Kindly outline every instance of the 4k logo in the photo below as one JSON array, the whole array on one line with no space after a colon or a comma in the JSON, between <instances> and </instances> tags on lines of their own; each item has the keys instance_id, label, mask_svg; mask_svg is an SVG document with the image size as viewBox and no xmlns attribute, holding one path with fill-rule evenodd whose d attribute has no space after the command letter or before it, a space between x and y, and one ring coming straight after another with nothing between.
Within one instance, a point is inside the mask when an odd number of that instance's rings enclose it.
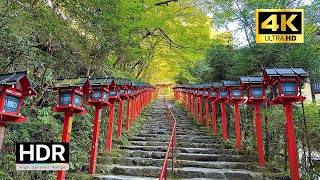
<instances>
[{"instance_id":1,"label":"4k logo","mask_svg":"<svg viewBox=\"0 0 320 180\"><path fill-rule=\"evenodd\" d=\"M304 43L304 9L256 9L256 43Z\"/></svg>"}]
</instances>

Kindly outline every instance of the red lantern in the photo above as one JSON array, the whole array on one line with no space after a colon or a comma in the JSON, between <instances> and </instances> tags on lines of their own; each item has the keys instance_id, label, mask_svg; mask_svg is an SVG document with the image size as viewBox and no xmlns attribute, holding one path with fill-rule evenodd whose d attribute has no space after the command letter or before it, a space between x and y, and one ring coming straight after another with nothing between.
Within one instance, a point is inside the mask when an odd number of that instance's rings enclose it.
<instances>
[{"instance_id":1,"label":"red lantern","mask_svg":"<svg viewBox=\"0 0 320 180\"><path fill-rule=\"evenodd\" d=\"M26 96L37 95L36 91L32 88L31 83L27 76L27 71L17 72L5 74L0 74L0 151L1 149L5 131L5 122L22 122L27 121L25 117L21 116L20 111L22 104L23 98Z\"/></svg>"},{"instance_id":2,"label":"red lantern","mask_svg":"<svg viewBox=\"0 0 320 180\"><path fill-rule=\"evenodd\" d=\"M265 85L271 85L273 90L273 97L271 105L276 104L283 104L285 108L286 112L286 128L287 144L288 156L290 168L291 179L297 180L300 179L299 174L298 164L296 150L296 144L294 130L294 126L292 112L292 103L303 101L306 98L298 94L299 90L299 86L300 80L310 75L301 67L284 67L286 68L280 67L282 68L264 68L264 79Z\"/></svg>"},{"instance_id":3,"label":"red lantern","mask_svg":"<svg viewBox=\"0 0 320 180\"><path fill-rule=\"evenodd\" d=\"M92 144L91 148L90 161L89 174L94 174L96 171L97 154L98 150L98 144L100 127L101 115L101 109L104 107L110 106L109 99L109 85L110 85L106 78L91 78L90 81L92 86L93 92L94 93L90 94L90 99L85 103L89 105L95 106L94 125L93 129Z\"/></svg>"},{"instance_id":4,"label":"red lantern","mask_svg":"<svg viewBox=\"0 0 320 180\"><path fill-rule=\"evenodd\" d=\"M55 82L54 90L58 90L58 103L57 107L51 107L52 111L59 112L65 112L64 123L62 139L62 142L70 142L70 138L72 126L72 118L74 113L79 114L85 114L86 112L83 108L83 103L84 95L93 93L93 90L91 88L90 82L89 82L88 78L71 78L67 79L58 79L56 83ZM63 180L65 179L66 171L64 170L59 170L58 172L57 179L59 180Z\"/></svg>"},{"instance_id":5,"label":"red lantern","mask_svg":"<svg viewBox=\"0 0 320 180\"><path fill-rule=\"evenodd\" d=\"M219 95L218 97L219 90L222 86L222 83L218 82L214 82L213 84L212 82L212 86L209 92L210 94L209 99L213 100L212 101L212 117L213 133L215 134L217 133L216 128L216 107L215 103L219 101Z\"/></svg>"},{"instance_id":6,"label":"red lantern","mask_svg":"<svg viewBox=\"0 0 320 180\"><path fill-rule=\"evenodd\" d=\"M262 136L262 129L260 113L260 104L268 101L268 100L265 96L265 87L263 84L263 78L259 76L243 76L245 77L240 77L241 86L245 89L247 90L248 98L246 102L246 104L253 104L255 109L255 113L256 117L255 116L256 136L258 154L258 158L259 164L262 168L265 165L264 160L263 139Z\"/></svg>"},{"instance_id":7,"label":"red lantern","mask_svg":"<svg viewBox=\"0 0 320 180\"><path fill-rule=\"evenodd\" d=\"M120 95L119 107L118 122L118 126L117 137L120 138L121 138L122 128L123 109L123 101L129 99L129 97L127 93L128 88L127 85L127 80L122 78L123 79L116 79L116 83L117 83Z\"/></svg>"},{"instance_id":8,"label":"red lantern","mask_svg":"<svg viewBox=\"0 0 320 180\"><path fill-rule=\"evenodd\" d=\"M236 144L239 151L241 150L241 134L240 117L239 104L243 101L245 100L242 95L242 89L243 89L240 85L240 81L223 81L223 85L229 90L229 102L233 102L234 104L234 115L235 121L236 139Z\"/></svg>"},{"instance_id":9,"label":"red lantern","mask_svg":"<svg viewBox=\"0 0 320 180\"><path fill-rule=\"evenodd\" d=\"M222 83L222 87L219 89L218 94L219 99L221 103L221 114L222 124L223 138L225 142L227 139L227 131L226 114L226 103L228 103L229 97L229 93L228 88L226 88Z\"/></svg>"}]
</instances>

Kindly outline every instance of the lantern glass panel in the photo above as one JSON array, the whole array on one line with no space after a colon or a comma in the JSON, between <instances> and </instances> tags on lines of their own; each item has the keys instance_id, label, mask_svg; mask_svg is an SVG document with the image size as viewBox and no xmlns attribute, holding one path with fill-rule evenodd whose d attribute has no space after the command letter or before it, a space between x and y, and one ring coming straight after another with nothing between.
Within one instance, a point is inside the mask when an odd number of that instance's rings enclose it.
<instances>
[{"instance_id":1,"label":"lantern glass panel","mask_svg":"<svg viewBox=\"0 0 320 180\"><path fill-rule=\"evenodd\" d=\"M264 88L252 88L252 97L263 97L263 91L262 93L263 89Z\"/></svg>"},{"instance_id":2,"label":"lantern glass panel","mask_svg":"<svg viewBox=\"0 0 320 180\"><path fill-rule=\"evenodd\" d=\"M274 97L277 97L279 94L279 89L278 84L277 82L274 86L274 90L273 88L274 93Z\"/></svg>"},{"instance_id":3,"label":"lantern glass panel","mask_svg":"<svg viewBox=\"0 0 320 180\"><path fill-rule=\"evenodd\" d=\"M80 106L82 101L82 96L78 94L75 94L74 101L74 105L76 106Z\"/></svg>"},{"instance_id":4,"label":"lantern glass panel","mask_svg":"<svg viewBox=\"0 0 320 180\"><path fill-rule=\"evenodd\" d=\"M63 93L61 94L60 95L60 105L67 105L71 104L71 97L72 93Z\"/></svg>"},{"instance_id":5,"label":"lantern glass panel","mask_svg":"<svg viewBox=\"0 0 320 180\"><path fill-rule=\"evenodd\" d=\"M220 96L223 97L227 97L228 95L228 91L220 91Z\"/></svg>"},{"instance_id":6,"label":"lantern glass panel","mask_svg":"<svg viewBox=\"0 0 320 180\"><path fill-rule=\"evenodd\" d=\"M99 90L95 90L93 94L92 95L92 100L100 100L101 98L101 91Z\"/></svg>"},{"instance_id":7,"label":"lantern glass panel","mask_svg":"<svg viewBox=\"0 0 320 180\"><path fill-rule=\"evenodd\" d=\"M232 90L232 93L233 97L241 97L241 90Z\"/></svg>"},{"instance_id":8,"label":"lantern glass panel","mask_svg":"<svg viewBox=\"0 0 320 180\"><path fill-rule=\"evenodd\" d=\"M217 96L217 92L211 92L211 96Z\"/></svg>"},{"instance_id":9,"label":"lantern glass panel","mask_svg":"<svg viewBox=\"0 0 320 180\"><path fill-rule=\"evenodd\" d=\"M207 91L205 91L205 95L209 95L209 92Z\"/></svg>"},{"instance_id":10,"label":"lantern glass panel","mask_svg":"<svg viewBox=\"0 0 320 180\"><path fill-rule=\"evenodd\" d=\"M106 92L104 90L103 96L103 98L106 102L108 99L108 92Z\"/></svg>"},{"instance_id":11,"label":"lantern glass panel","mask_svg":"<svg viewBox=\"0 0 320 180\"><path fill-rule=\"evenodd\" d=\"M20 102L20 97L18 97L10 95L7 94L5 99L4 110L7 112L16 112L18 111L18 107Z\"/></svg>"},{"instance_id":12,"label":"lantern glass panel","mask_svg":"<svg viewBox=\"0 0 320 180\"><path fill-rule=\"evenodd\" d=\"M125 94L125 90L120 90L120 94L123 95Z\"/></svg>"},{"instance_id":13,"label":"lantern glass panel","mask_svg":"<svg viewBox=\"0 0 320 180\"><path fill-rule=\"evenodd\" d=\"M283 94L288 95L295 95L297 94L296 89L296 82L281 82Z\"/></svg>"},{"instance_id":14,"label":"lantern glass panel","mask_svg":"<svg viewBox=\"0 0 320 180\"><path fill-rule=\"evenodd\" d=\"M127 90L127 94L131 94L131 90Z\"/></svg>"},{"instance_id":15,"label":"lantern glass panel","mask_svg":"<svg viewBox=\"0 0 320 180\"><path fill-rule=\"evenodd\" d=\"M108 94L111 96L116 96L116 94L117 96L116 91L112 91Z\"/></svg>"}]
</instances>

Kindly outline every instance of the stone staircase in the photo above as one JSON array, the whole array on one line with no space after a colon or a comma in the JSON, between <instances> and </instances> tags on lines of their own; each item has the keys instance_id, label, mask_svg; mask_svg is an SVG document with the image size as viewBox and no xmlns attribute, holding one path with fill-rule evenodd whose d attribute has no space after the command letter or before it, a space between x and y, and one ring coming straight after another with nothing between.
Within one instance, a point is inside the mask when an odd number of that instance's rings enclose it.
<instances>
[{"instance_id":1,"label":"stone staircase","mask_svg":"<svg viewBox=\"0 0 320 180\"><path fill-rule=\"evenodd\" d=\"M187 114L184 110L173 107L169 102L169 105L177 121L177 127L176 161L174 171L175 179L237 179L241 180L250 179L270 179L264 177L257 171L257 167L248 163L253 161L239 154L233 145L227 144L217 139L207 135L207 131L203 128L201 129L188 118ZM124 152L125 156L120 158L112 158L113 164L105 170L105 175L94 176L94 179L106 179L110 180L133 179L141 180L146 179L158 179L168 145L171 133L170 124L166 114L166 110L164 107L163 100L159 99L152 106L152 111L147 115L147 119L139 134L130 139L131 145L120 147ZM169 156L167 176L171 178L171 161ZM247 169L255 170L254 171L246 170Z\"/></svg>"}]
</instances>

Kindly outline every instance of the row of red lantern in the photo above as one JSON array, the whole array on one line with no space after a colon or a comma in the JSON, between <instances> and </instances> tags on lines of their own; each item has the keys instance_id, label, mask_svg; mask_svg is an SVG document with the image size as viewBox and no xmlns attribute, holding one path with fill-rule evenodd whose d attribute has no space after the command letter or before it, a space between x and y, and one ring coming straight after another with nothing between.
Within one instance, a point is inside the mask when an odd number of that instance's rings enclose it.
<instances>
[{"instance_id":1,"label":"row of red lantern","mask_svg":"<svg viewBox=\"0 0 320 180\"><path fill-rule=\"evenodd\" d=\"M123 107L123 101L127 100L126 125L126 132L133 125L135 121L140 115L144 107L150 103L153 98L156 98L154 94L155 90L155 87L149 84L132 82L122 79L115 79L110 77L108 78L100 78L90 79L86 78L70 79L63 79L58 81L55 86L54 89L58 90L59 94L58 103L57 107L53 107L52 110L58 112L65 112L64 128L63 131L62 142L69 142L70 138L72 119L73 113L82 114L86 112L81 105L85 94L90 94L90 100L86 102L89 105L95 106L96 109L94 119L94 125L91 150L89 173L91 174L95 173L96 168L98 145L98 140L100 128L101 110L104 107L109 107L108 133L106 145L106 150L111 152L112 146L112 140L114 120L114 115L115 103L119 103L117 138L121 138L122 129ZM58 171L57 179L61 180L65 178L66 171Z\"/></svg>"},{"instance_id":2,"label":"row of red lantern","mask_svg":"<svg viewBox=\"0 0 320 180\"><path fill-rule=\"evenodd\" d=\"M55 84L53 89L58 90L58 105L52 108L53 112L65 112L62 142L69 142L72 128L72 120L73 114L85 114L86 112L83 106L83 102L85 94L90 94L90 99L85 103L89 105L95 106L94 124L90 160L90 164L89 173L95 173L96 167L96 162L98 146L98 140L100 128L101 110L104 107L109 107L109 116L108 133L106 149L110 152L112 145L112 141L114 114L115 103L119 102L118 126L117 137L121 138L122 129L123 107L123 101L127 100L126 117L126 130L127 132L134 122L140 115L144 107L150 103L152 99L157 98L157 92L154 86L145 83L133 82L123 79L115 79L111 77L107 78L100 78L90 79L86 78L66 79L59 79ZM19 114L24 96L37 95L36 91L32 88L31 83L27 76L27 71L19 72L4 74L0 74L0 150L1 148L4 135L5 122L22 122L27 119ZM66 171L58 171L57 179L64 179L65 177Z\"/></svg>"},{"instance_id":3,"label":"row of red lantern","mask_svg":"<svg viewBox=\"0 0 320 180\"><path fill-rule=\"evenodd\" d=\"M240 81L229 81L223 80L222 83L216 83L178 86L174 87L174 96L175 100L179 100L182 98L183 105L198 119L198 99L200 99L200 123L202 123L202 98L206 98L206 126L209 127L208 110L208 100L212 99L212 121L214 134L216 134L216 115L215 102L221 102L221 115L222 123L223 139L227 141L227 135L226 112L225 107L226 103L232 102L234 106L235 129L236 133L236 143L238 150L241 150L241 136L239 104L244 101L247 104L253 104L255 111L256 136L258 152L259 165L263 167L264 165L264 158L261 121L260 112L260 104L269 101L265 94L267 86L271 86L273 97L269 105L280 104L284 104L286 111L286 121L285 125L287 138L287 144L291 178L294 179L299 179L298 164L297 160L296 147L292 114L292 103L303 101L305 98L299 94L299 90L300 80L309 75L300 67L284 67L280 68L265 68L263 72L264 76L249 76L240 77ZM242 94L247 93L246 97ZM197 105L194 107L194 102Z\"/></svg>"}]
</instances>

